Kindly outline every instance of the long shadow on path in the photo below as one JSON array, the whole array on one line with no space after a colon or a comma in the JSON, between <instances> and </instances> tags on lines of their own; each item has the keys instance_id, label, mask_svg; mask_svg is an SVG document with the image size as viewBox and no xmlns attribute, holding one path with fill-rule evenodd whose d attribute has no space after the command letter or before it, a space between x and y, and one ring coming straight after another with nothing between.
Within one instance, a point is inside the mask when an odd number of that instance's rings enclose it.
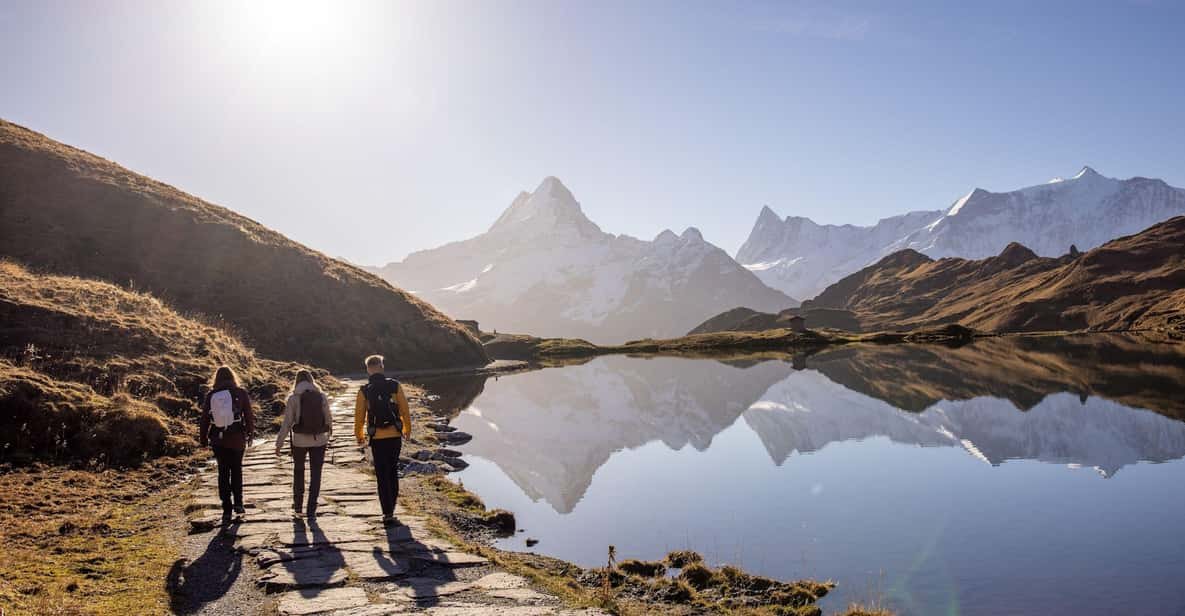
<instances>
[{"instance_id":1,"label":"long shadow on path","mask_svg":"<svg viewBox=\"0 0 1185 616\"><path fill-rule=\"evenodd\" d=\"M166 588L169 593L171 611L176 614L191 614L200 610L204 605L218 600L226 594L242 573L242 555L235 551L234 547L236 523L226 529L230 532L215 532L201 556L191 562L184 558L176 560L172 566L166 580Z\"/></svg>"}]
</instances>

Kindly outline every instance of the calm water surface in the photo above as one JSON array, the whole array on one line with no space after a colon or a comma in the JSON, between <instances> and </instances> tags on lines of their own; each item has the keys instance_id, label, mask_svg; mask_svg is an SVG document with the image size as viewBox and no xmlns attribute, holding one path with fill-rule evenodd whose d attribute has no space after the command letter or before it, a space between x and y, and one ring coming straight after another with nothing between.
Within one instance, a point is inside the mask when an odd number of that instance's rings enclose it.
<instances>
[{"instance_id":1,"label":"calm water surface","mask_svg":"<svg viewBox=\"0 0 1185 616\"><path fill-rule=\"evenodd\" d=\"M845 348L808 357L734 360L604 357L586 363L490 379L425 382L455 426L475 436L463 449L471 467L456 476L491 506L513 510L525 532L501 542L504 549L525 550L526 536L541 540L532 550L589 566L603 565L608 544L616 545L620 558L658 559L673 549L697 549L714 564L736 563L753 572L783 579L834 579L840 586L822 604L826 611L877 597L903 614L1185 614L1185 402L1181 389L1185 360L1180 347L1127 338L1086 336L1062 340L992 339L957 349L928 346Z\"/></svg>"}]
</instances>

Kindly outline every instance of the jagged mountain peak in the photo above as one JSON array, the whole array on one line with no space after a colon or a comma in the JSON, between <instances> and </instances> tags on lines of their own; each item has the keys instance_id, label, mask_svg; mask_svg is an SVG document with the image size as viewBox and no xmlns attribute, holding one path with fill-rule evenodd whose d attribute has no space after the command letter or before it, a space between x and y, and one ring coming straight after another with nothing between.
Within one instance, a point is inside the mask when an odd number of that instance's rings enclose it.
<instances>
[{"instance_id":1,"label":"jagged mountain peak","mask_svg":"<svg viewBox=\"0 0 1185 616\"><path fill-rule=\"evenodd\" d=\"M687 227L680 236L680 239L690 241L703 242L704 240L701 232L695 227Z\"/></svg>"},{"instance_id":2,"label":"jagged mountain peak","mask_svg":"<svg viewBox=\"0 0 1185 616\"><path fill-rule=\"evenodd\" d=\"M1096 170L1089 166L1084 165L1082 168L1072 179L1092 178L1097 177L1102 177Z\"/></svg>"},{"instance_id":3,"label":"jagged mountain peak","mask_svg":"<svg viewBox=\"0 0 1185 616\"><path fill-rule=\"evenodd\" d=\"M758 225L764 222L781 223L781 217L768 205L763 205L758 217Z\"/></svg>"},{"instance_id":4,"label":"jagged mountain peak","mask_svg":"<svg viewBox=\"0 0 1185 616\"><path fill-rule=\"evenodd\" d=\"M489 232L504 232L511 231L533 235L538 233L551 232L562 229L574 230L582 235L595 235L601 232L598 226L586 217L579 203L568 188L556 176L546 176L533 192L521 192L490 228Z\"/></svg>"},{"instance_id":5,"label":"jagged mountain peak","mask_svg":"<svg viewBox=\"0 0 1185 616\"><path fill-rule=\"evenodd\" d=\"M665 229L655 237L653 241L656 243L670 243L678 240L679 236L669 229Z\"/></svg>"}]
</instances>

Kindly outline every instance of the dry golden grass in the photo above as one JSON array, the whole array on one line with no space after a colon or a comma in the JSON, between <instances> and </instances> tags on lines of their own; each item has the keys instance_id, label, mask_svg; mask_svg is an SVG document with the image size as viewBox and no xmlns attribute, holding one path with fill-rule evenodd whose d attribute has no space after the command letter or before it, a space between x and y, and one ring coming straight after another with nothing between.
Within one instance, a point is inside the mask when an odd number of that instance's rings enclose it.
<instances>
[{"instance_id":1,"label":"dry golden grass","mask_svg":"<svg viewBox=\"0 0 1185 616\"><path fill-rule=\"evenodd\" d=\"M124 466L162 455L184 455L195 447L199 400L214 369L223 364L233 368L258 405L262 427L282 407L284 395L299 365L263 360L227 331L183 316L149 295L126 291L110 284L70 277L37 275L12 262L0 262L0 404L8 410L0 420L0 462L26 463L33 460Z\"/></svg>"},{"instance_id":2,"label":"dry golden grass","mask_svg":"<svg viewBox=\"0 0 1185 616\"><path fill-rule=\"evenodd\" d=\"M182 499L177 481L190 468L190 460L165 458L152 465L133 470L79 471L55 467L35 466L0 474L0 492L6 494L0 505L0 543L3 547L3 573L0 577L0 605L8 614L168 614L168 596L164 581L178 553L175 519L181 515Z\"/></svg>"}]
</instances>

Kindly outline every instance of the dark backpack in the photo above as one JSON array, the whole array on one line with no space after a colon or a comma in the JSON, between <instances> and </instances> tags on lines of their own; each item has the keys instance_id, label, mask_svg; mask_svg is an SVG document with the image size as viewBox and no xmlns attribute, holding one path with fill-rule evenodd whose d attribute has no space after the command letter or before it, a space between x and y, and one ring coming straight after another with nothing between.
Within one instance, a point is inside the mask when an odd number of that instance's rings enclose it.
<instances>
[{"instance_id":1,"label":"dark backpack","mask_svg":"<svg viewBox=\"0 0 1185 616\"><path fill-rule=\"evenodd\" d=\"M323 411L323 395L312 388L301 393L299 399L300 417L292 429L293 432L304 434L320 434L328 431L325 415Z\"/></svg>"},{"instance_id":2,"label":"dark backpack","mask_svg":"<svg viewBox=\"0 0 1185 616\"><path fill-rule=\"evenodd\" d=\"M400 384L392 378L377 382L372 382L362 386L368 408L367 418L369 426L369 435L373 437L377 429L396 425L397 431L402 431L402 422L398 415L396 394Z\"/></svg>"}]
</instances>

